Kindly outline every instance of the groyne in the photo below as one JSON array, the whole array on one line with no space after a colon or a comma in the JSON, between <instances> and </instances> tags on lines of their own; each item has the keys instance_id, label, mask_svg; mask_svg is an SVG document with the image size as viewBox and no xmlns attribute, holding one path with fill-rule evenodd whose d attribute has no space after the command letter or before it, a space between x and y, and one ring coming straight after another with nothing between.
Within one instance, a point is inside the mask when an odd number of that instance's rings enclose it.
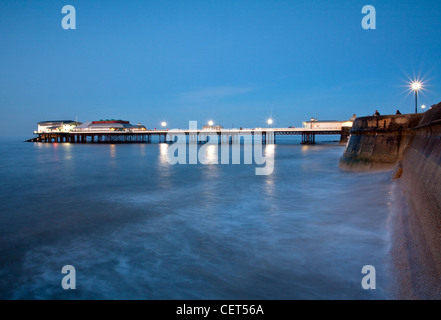
<instances>
[{"instance_id":1,"label":"groyne","mask_svg":"<svg viewBox=\"0 0 441 320\"><path fill-rule=\"evenodd\" d=\"M340 167L344 169L374 169L382 165L395 169L390 173L393 181L392 240L391 253L398 275L397 297L408 299L441 299L441 102L423 114L360 118L355 121L348 144L340 163Z\"/></svg>"}]
</instances>

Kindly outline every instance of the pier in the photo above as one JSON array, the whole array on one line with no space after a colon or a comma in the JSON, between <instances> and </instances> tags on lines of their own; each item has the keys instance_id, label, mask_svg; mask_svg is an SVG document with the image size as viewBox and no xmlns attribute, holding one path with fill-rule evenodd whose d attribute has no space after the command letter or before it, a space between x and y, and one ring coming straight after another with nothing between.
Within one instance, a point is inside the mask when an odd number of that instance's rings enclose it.
<instances>
[{"instance_id":1,"label":"pier","mask_svg":"<svg viewBox=\"0 0 441 320\"><path fill-rule=\"evenodd\" d=\"M219 142L240 143L241 137L252 136L257 132L262 135L262 142L273 141L276 143L276 136L283 136L298 135L302 137L301 144L315 144L315 135L341 135L341 141L345 141L349 134L349 130L300 128L263 128L261 129L245 129L199 130L132 130L121 131L103 130L92 132L48 132L36 133L38 136L27 141L34 142L57 143L152 143L153 137L157 137L158 143L172 143L171 137L175 135L185 135L189 137L190 142L197 142L202 143L207 142L209 136L217 135L219 138Z\"/></svg>"}]
</instances>

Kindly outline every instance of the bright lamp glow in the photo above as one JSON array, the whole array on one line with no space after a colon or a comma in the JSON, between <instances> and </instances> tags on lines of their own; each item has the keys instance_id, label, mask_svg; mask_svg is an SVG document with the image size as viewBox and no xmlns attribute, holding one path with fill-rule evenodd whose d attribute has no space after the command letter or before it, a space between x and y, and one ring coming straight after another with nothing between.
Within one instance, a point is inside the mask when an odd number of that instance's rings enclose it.
<instances>
[{"instance_id":1,"label":"bright lamp glow","mask_svg":"<svg viewBox=\"0 0 441 320\"><path fill-rule=\"evenodd\" d=\"M213 126L214 122L210 120L209 122L208 120L208 125L211 126Z\"/></svg>"},{"instance_id":2,"label":"bright lamp glow","mask_svg":"<svg viewBox=\"0 0 441 320\"><path fill-rule=\"evenodd\" d=\"M414 77L413 79L409 78L409 81L407 85L409 92L409 94L413 94L415 98L415 113L418 113L418 109L422 107L418 107L418 96L425 91L426 87L424 79L423 79L418 76L419 77Z\"/></svg>"},{"instance_id":3,"label":"bright lamp glow","mask_svg":"<svg viewBox=\"0 0 441 320\"><path fill-rule=\"evenodd\" d=\"M424 109L427 107L424 105L421 106L423 110Z\"/></svg>"},{"instance_id":4,"label":"bright lamp glow","mask_svg":"<svg viewBox=\"0 0 441 320\"><path fill-rule=\"evenodd\" d=\"M163 122L161 123L162 127L166 127L167 123L165 122Z\"/></svg>"},{"instance_id":5,"label":"bright lamp glow","mask_svg":"<svg viewBox=\"0 0 441 320\"><path fill-rule=\"evenodd\" d=\"M273 123L273 118L272 120L271 118L267 120L268 125L272 125Z\"/></svg>"},{"instance_id":6,"label":"bright lamp glow","mask_svg":"<svg viewBox=\"0 0 441 320\"><path fill-rule=\"evenodd\" d=\"M420 90L422 87L422 83L418 81L414 82L411 85L412 89L416 91Z\"/></svg>"}]
</instances>

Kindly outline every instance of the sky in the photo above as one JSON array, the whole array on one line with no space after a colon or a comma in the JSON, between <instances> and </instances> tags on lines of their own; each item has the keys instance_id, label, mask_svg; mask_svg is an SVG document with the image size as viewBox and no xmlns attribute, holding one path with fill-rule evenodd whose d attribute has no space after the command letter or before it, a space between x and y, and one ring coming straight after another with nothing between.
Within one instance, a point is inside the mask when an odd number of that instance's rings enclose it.
<instances>
[{"instance_id":1,"label":"sky","mask_svg":"<svg viewBox=\"0 0 441 320\"><path fill-rule=\"evenodd\" d=\"M424 79L425 89L419 96L419 105L431 105L441 102L441 0L309 0L155 0L128 1L98 0L0 0L0 105L1 117L0 136L31 136L38 122L48 120L69 120L88 121L114 118L143 124L150 128L159 128L162 121L166 121L169 128L188 128L188 121L197 120L200 127L211 120L228 128L265 126L268 118L274 119L274 127L301 126L302 122L313 117L323 120L348 120L354 113L358 116L372 115L378 108L381 114L410 113L414 111L414 95L408 91L408 80L419 77ZM361 11L366 4L376 8L376 30L363 30L361 23L364 16ZM73 5L76 10L76 30L66 30L61 27L64 5Z\"/></svg>"}]
</instances>

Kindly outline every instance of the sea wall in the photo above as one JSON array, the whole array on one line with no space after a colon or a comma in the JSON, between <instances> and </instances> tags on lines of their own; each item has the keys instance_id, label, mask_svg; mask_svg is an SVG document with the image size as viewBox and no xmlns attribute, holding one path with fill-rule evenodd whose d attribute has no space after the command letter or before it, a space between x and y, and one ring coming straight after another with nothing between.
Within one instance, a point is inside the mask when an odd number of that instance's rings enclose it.
<instances>
[{"instance_id":1,"label":"sea wall","mask_svg":"<svg viewBox=\"0 0 441 320\"><path fill-rule=\"evenodd\" d=\"M402 158L402 155L414 133L412 129L418 126L423 114L407 114L405 115L372 116L357 118L354 122L346 149L340 161L340 168L354 170L362 170L374 168L391 167Z\"/></svg>"},{"instance_id":2,"label":"sea wall","mask_svg":"<svg viewBox=\"0 0 441 320\"><path fill-rule=\"evenodd\" d=\"M401 177L414 192L412 194L419 194L424 201L433 208L441 219L441 103L432 107L428 111L422 114L415 114L356 118L354 123L350 138L340 163L342 167L351 166L351 162L356 164L360 163L391 164L396 168L394 178Z\"/></svg>"},{"instance_id":3,"label":"sea wall","mask_svg":"<svg viewBox=\"0 0 441 320\"><path fill-rule=\"evenodd\" d=\"M398 191L403 195L405 210L396 213L397 229L407 244L399 242L395 246L398 263L404 265L403 272L407 281L406 290L401 290L400 297L406 298L429 299L441 299L441 293L441 103L425 113L418 126L413 129L414 134L407 147L398 166L399 178L396 182L398 187Z\"/></svg>"},{"instance_id":4,"label":"sea wall","mask_svg":"<svg viewBox=\"0 0 441 320\"><path fill-rule=\"evenodd\" d=\"M391 228L392 232L391 256L397 272L397 297L407 299L441 299L441 102L423 114L417 115L408 115L360 118L355 121L347 147L340 162L340 166L345 169L362 168L374 168L378 165L391 165L394 170L391 176L393 180Z\"/></svg>"},{"instance_id":5,"label":"sea wall","mask_svg":"<svg viewBox=\"0 0 441 320\"><path fill-rule=\"evenodd\" d=\"M402 171L402 178L408 182L415 194L418 193L425 202L433 207L432 212L436 211L437 215L441 218L441 123L441 103L425 113L417 127L413 129L413 135L402 157L400 164Z\"/></svg>"}]
</instances>

